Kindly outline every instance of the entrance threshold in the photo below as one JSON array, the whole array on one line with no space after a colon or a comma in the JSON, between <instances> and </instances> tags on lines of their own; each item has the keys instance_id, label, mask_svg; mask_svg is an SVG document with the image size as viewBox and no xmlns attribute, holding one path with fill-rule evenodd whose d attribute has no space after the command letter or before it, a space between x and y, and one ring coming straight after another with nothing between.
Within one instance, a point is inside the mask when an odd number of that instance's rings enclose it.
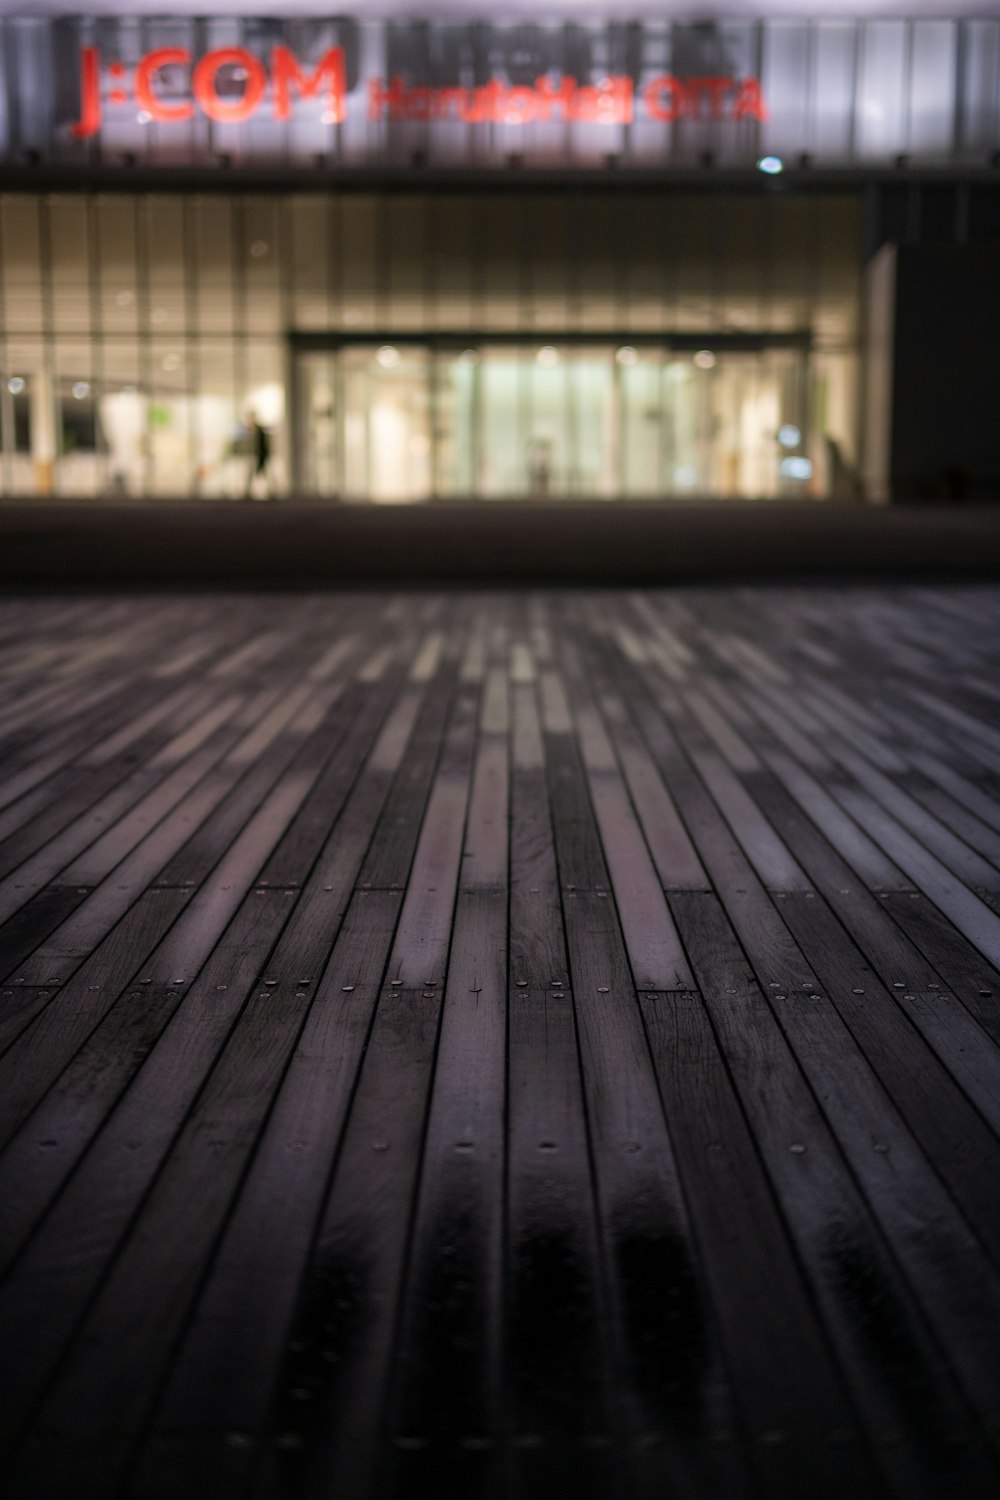
<instances>
[{"instance_id":1,"label":"entrance threshold","mask_svg":"<svg viewBox=\"0 0 1000 1500\"><path fill-rule=\"evenodd\" d=\"M107 507L5 503L0 508L0 584L47 585L106 582L166 585L416 583L448 580L518 585L538 582L666 584L677 580L765 576L1000 576L1000 506L994 504L908 507L780 502L717 502L683 503L534 501L529 506L456 501L430 505L201 504L188 502Z\"/></svg>"}]
</instances>

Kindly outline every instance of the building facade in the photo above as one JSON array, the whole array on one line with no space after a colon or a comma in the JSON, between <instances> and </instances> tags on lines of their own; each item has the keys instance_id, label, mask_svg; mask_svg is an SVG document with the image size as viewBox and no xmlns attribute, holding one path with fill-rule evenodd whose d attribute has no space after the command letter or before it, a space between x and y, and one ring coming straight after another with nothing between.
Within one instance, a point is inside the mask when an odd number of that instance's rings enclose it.
<instances>
[{"instance_id":1,"label":"building facade","mask_svg":"<svg viewBox=\"0 0 1000 1500\"><path fill-rule=\"evenodd\" d=\"M395 502L456 498L861 499L990 489L1000 471L988 430L971 454L961 424L985 402L990 370L960 353L984 322L1000 235L1000 20L995 15L863 14L681 19L581 5L553 19L504 18L455 4L440 17L199 15L9 15L0 20L0 488L5 496L106 500L279 498ZM929 446L905 341L938 289L952 301L930 356L944 371Z\"/></svg>"}]
</instances>

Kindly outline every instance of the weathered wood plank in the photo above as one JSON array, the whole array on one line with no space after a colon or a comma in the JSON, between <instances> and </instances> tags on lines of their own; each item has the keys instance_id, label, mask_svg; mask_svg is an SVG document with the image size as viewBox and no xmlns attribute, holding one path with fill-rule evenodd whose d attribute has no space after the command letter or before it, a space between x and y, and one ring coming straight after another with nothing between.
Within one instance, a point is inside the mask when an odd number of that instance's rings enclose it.
<instances>
[{"instance_id":1,"label":"weathered wood plank","mask_svg":"<svg viewBox=\"0 0 1000 1500\"><path fill-rule=\"evenodd\" d=\"M1000 593L991 588L822 588L793 587L584 592L111 595L0 600L0 1038L0 1478L14 1500L71 1492L82 1500L174 1500L175 1495L471 1500L801 1500L801 1496L992 1500L1000 1484L1000 689Z\"/></svg>"}]
</instances>

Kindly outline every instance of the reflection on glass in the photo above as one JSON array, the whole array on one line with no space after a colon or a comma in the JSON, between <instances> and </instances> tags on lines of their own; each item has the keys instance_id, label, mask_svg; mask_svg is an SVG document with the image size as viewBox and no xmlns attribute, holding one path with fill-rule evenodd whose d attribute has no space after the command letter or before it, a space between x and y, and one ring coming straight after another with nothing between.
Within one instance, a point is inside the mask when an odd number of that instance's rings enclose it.
<instances>
[{"instance_id":1,"label":"reflection on glass","mask_svg":"<svg viewBox=\"0 0 1000 1500\"><path fill-rule=\"evenodd\" d=\"M378 502L418 500L431 493L430 356L426 348L383 346L374 351L362 345L342 351L344 402L343 443L344 494L350 498L362 498Z\"/></svg>"}]
</instances>

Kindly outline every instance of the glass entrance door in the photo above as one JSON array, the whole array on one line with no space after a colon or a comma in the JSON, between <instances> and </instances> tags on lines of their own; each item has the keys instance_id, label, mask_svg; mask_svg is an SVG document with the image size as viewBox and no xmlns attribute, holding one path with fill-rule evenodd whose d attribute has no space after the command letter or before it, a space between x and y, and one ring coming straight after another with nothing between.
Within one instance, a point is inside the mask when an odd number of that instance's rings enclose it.
<instances>
[{"instance_id":1,"label":"glass entrance door","mask_svg":"<svg viewBox=\"0 0 1000 1500\"><path fill-rule=\"evenodd\" d=\"M431 459L430 351L422 346L360 346L300 355L296 377L302 483L307 493L380 502L404 502L424 499L433 493Z\"/></svg>"},{"instance_id":2,"label":"glass entrance door","mask_svg":"<svg viewBox=\"0 0 1000 1500\"><path fill-rule=\"evenodd\" d=\"M484 349L480 368L481 416L477 447L478 492L487 498L614 495L616 446L613 350L606 348L567 348L544 344L536 349L499 346Z\"/></svg>"},{"instance_id":3,"label":"glass entrance door","mask_svg":"<svg viewBox=\"0 0 1000 1500\"><path fill-rule=\"evenodd\" d=\"M301 484L308 493L377 502L408 502L439 496L500 498L760 498L817 493L808 441L805 351L798 347L700 348L689 347L495 342L451 348L412 344L354 344L299 355L296 378Z\"/></svg>"}]
</instances>

